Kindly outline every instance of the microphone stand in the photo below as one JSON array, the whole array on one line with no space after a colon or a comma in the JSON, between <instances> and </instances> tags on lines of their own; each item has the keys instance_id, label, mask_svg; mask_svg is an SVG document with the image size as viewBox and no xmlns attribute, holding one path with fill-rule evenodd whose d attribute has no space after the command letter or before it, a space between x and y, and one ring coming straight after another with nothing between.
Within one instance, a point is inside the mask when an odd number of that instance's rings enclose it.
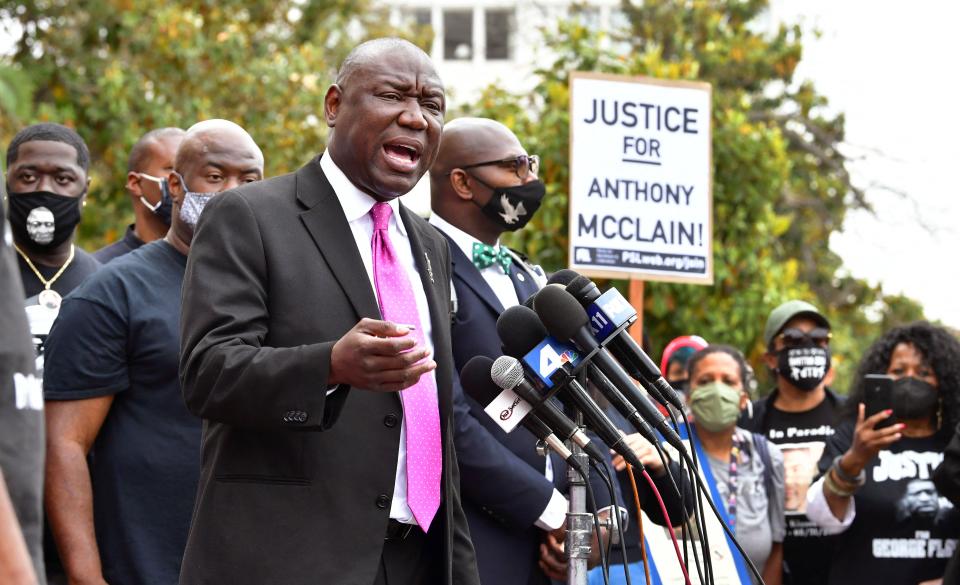
<instances>
[{"instance_id":1,"label":"microphone stand","mask_svg":"<svg viewBox=\"0 0 960 585\"><path fill-rule=\"evenodd\" d=\"M586 480L573 466L568 466L567 470L569 483L569 505L566 521L566 531L565 550L568 560L567 585L588 585L588 562L592 546L593 534L593 515L587 511ZM570 441L568 446L583 469L589 469L589 458L578 445ZM578 412L575 421L578 427L583 429L583 414Z\"/></svg>"}]
</instances>

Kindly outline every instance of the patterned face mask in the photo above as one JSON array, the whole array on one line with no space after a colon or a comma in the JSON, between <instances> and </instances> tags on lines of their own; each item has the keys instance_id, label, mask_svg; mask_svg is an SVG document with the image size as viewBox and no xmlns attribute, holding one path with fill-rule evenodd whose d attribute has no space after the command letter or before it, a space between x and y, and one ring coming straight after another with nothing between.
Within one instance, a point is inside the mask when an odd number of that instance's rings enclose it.
<instances>
[{"instance_id":1,"label":"patterned face mask","mask_svg":"<svg viewBox=\"0 0 960 585\"><path fill-rule=\"evenodd\" d=\"M191 192L183 178L178 172L177 174L185 191L183 201L179 210L179 218L192 229L195 229L201 215L206 205L218 192L208 193Z\"/></svg>"}]
</instances>

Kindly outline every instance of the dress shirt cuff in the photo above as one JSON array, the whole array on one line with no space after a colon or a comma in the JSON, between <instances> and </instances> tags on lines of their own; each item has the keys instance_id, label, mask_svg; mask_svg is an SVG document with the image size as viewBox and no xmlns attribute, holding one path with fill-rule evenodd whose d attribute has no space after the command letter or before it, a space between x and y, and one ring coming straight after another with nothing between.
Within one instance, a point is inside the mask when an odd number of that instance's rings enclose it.
<instances>
[{"instance_id":1,"label":"dress shirt cuff","mask_svg":"<svg viewBox=\"0 0 960 585\"><path fill-rule=\"evenodd\" d=\"M822 477L808 489L806 513L809 519L823 529L825 535L832 535L841 533L847 530L852 523L856 515L855 504L855 498L850 497L845 516L842 520L838 520L830 509L824 493L824 478Z\"/></svg>"},{"instance_id":2,"label":"dress shirt cuff","mask_svg":"<svg viewBox=\"0 0 960 585\"><path fill-rule=\"evenodd\" d=\"M568 503L565 497L558 491L554 488L551 498L542 514L535 522L535 525L543 530L548 531L555 530L563 526L568 508Z\"/></svg>"},{"instance_id":3,"label":"dress shirt cuff","mask_svg":"<svg viewBox=\"0 0 960 585\"><path fill-rule=\"evenodd\" d=\"M326 391L326 395L329 396L334 392L339 389L341 385L339 384L338 384L328 388Z\"/></svg>"}]
</instances>

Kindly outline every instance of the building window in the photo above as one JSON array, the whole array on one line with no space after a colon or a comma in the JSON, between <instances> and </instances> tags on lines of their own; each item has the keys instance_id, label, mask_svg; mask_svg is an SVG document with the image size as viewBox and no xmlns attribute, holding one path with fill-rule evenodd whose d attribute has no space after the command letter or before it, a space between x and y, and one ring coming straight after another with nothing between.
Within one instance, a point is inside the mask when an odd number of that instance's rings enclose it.
<instances>
[{"instance_id":1,"label":"building window","mask_svg":"<svg viewBox=\"0 0 960 585\"><path fill-rule=\"evenodd\" d=\"M513 58L512 52L514 29L514 10L510 9L485 10L486 44L486 60L508 60Z\"/></svg>"},{"instance_id":2,"label":"building window","mask_svg":"<svg viewBox=\"0 0 960 585\"><path fill-rule=\"evenodd\" d=\"M431 25L431 8L415 8L410 11L410 17L413 23L417 26L427 26Z\"/></svg>"},{"instance_id":3,"label":"building window","mask_svg":"<svg viewBox=\"0 0 960 585\"><path fill-rule=\"evenodd\" d=\"M444 40L444 45L443 59L448 60L471 60L473 55L473 14L471 10L448 10L443 12Z\"/></svg>"}]
</instances>

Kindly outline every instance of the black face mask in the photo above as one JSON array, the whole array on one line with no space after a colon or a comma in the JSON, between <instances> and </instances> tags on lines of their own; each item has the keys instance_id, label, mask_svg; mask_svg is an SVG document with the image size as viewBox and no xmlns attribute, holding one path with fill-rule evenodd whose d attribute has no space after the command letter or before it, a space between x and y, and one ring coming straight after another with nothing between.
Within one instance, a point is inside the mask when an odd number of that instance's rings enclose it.
<instances>
[{"instance_id":1,"label":"black face mask","mask_svg":"<svg viewBox=\"0 0 960 585\"><path fill-rule=\"evenodd\" d=\"M684 380L668 381L668 382L676 391L681 393L684 395L688 395L689 385L689 380L683 379Z\"/></svg>"},{"instance_id":2,"label":"black face mask","mask_svg":"<svg viewBox=\"0 0 960 585\"><path fill-rule=\"evenodd\" d=\"M539 179L521 185L506 187L493 187L474 177L480 183L492 191L492 195L487 204L481 206L481 210L500 227L507 231L517 231L526 225L540 206L545 193L545 186Z\"/></svg>"},{"instance_id":3,"label":"black face mask","mask_svg":"<svg viewBox=\"0 0 960 585\"><path fill-rule=\"evenodd\" d=\"M778 352L777 372L794 386L805 391L811 391L820 385L831 365L831 357L829 348L824 348L813 346L806 347L784 348Z\"/></svg>"},{"instance_id":4,"label":"black face mask","mask_svg":"<svg viewBox=\"0 0 960 585\"><path fill-rule=\"evenodd\" d=\"M82 196L74 197L62 195L47 191L37 191L25 193L10 192L8 196L11 229L18 244L40 251L48 251L61 245L71 237L81 218L80 207Z\"/></svg>"},{"instance_id":5,"label":"black face mask","mask_svg":"<svg viewBox=\"0 0 960 585\"><path fill-rule=\"evenodd\" d=\"M936 387L923 380L913 377L903 377L893 383L892 399L894 415L898 420L930 419L934 416L939 406L939 393Z\"/></svg>"}]
</instances>

